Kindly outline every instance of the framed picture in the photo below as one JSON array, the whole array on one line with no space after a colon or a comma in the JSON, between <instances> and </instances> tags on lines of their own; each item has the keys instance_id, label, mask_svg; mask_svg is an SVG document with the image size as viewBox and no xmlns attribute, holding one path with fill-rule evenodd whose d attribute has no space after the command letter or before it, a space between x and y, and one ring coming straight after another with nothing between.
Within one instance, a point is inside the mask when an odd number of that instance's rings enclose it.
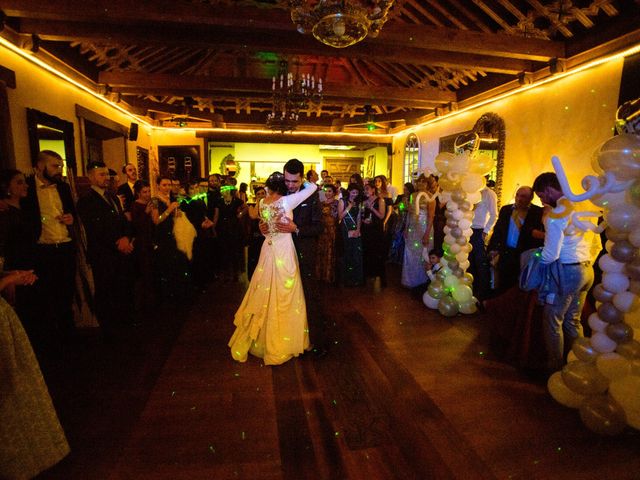
<instances>
[{"instance_id":1,"label":"framed picture","mask_svg":"<svg viewBox=\"0 0 640 480\"><path fill-rule=\"evenodd\" d=\"M199 176L200 168L200 146L159 146L158 148L160 173L168 175L172 178L180 180L183 185L189 183L193 177Z\"/></svg>"},{"instance_id":2,"label":"framed picture","mask_svg":"<svg viewBox=\"0 0 640 480\"><path fill-rule=\"evenodd\" d=\"M367 157L367 159L365 167L365 177L368 178L373 178L375 175L375 155L372 154Z\"/></svg>"}]
</instances>

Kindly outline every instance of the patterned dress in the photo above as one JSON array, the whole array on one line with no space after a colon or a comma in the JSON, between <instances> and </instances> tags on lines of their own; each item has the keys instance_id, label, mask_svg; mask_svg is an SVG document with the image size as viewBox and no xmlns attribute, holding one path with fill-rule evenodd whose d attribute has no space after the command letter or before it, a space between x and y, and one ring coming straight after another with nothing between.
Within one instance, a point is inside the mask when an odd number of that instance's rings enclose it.
<instances>
[{"instance_id":1,"label":"patterned dress","mask_svg":"<svg viewBox=\"0 0 640 480\"><path fill-rule=\"evenodd\" d=\"M336 240L338 207L338 201L336 199L330 203L322 202L322 216L324 228L323 232L318 238L318 249L316 257L316 276L318 279L329 283L334 282L335 278L336 252Z\"/></svg>"},{"instance_id":2,"label":"patterned dress","mask_svg":"<svg viewBox=\"0 0 640 480\"><path fill-rule=\"evenodd\" d=\"M69 446L55 411L36 358L18 317L6 301L0 296L0 478L32 478L42 471L56 464L69 453Z\"/></svg>"}]
</instances>

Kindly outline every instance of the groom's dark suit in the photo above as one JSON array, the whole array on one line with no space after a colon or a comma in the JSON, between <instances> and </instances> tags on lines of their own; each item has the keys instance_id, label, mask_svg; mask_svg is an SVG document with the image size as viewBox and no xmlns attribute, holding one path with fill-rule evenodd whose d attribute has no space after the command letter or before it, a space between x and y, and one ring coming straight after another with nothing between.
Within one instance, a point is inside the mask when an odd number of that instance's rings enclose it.
<instances>
[{"instance_id":1,"label":"groom's dark suit","mask_svg":"<svg viewBox=\"0 0 640 480\"><path fill-rule=\"evenodd\" d=\"M133 284L133 259L119 251L117 247L117 240L123 237L132 237L131 227L124 214L117 198L107 192L105 198L92 188L78 201L77 208L85 228L87 239L87 255L93 271L95 287L95 294L96 314L101 325L109 335L109 328L117 321L127 323L131 321L132 296Z\"/></svg>"},{"instance_id":2,"label":"groom's dark suit","mask_svg":"<svg viewBox=\"0 0 640 480\"><path fill-rule=\"evenodd\" d=\"M324 322L324 313L318 288L319 282L314 277L316 261L317 239L323 230L322 213L318 192L315 193L293 210L293 220L298 229L298 233L292 234L297 253L307 309L307 316L310 340L318 352L327 350L327 343Z\"/></svg>"}]
</instances>

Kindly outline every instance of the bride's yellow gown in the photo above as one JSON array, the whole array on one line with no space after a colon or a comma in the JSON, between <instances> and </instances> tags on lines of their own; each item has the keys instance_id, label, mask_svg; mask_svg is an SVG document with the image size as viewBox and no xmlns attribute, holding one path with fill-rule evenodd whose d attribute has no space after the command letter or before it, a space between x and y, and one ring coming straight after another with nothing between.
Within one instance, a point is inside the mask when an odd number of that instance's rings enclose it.
<instances>
[{"instance_id":1,"label":"bride's yellow gown","mask_svg":"<svg viewBox=\"0 0 640 480\"><path fill-rule=\"evenodd\" d=\"M265 365L278 365L304 352L309 346L309 342L305 300L300 275L296 250L290 233L278 233L275 228L275 223L281 218L293 219L293 209L313 194L317 188L314 184L305 184L305 188L296 193L281 198L270 204L260 203L260 216L270 228L262 247L259 260L244 298L234 317L235 331L229 342L232 356L236 361L245 362L249 353L263 359Z\"/></svg>"}]
</instances>

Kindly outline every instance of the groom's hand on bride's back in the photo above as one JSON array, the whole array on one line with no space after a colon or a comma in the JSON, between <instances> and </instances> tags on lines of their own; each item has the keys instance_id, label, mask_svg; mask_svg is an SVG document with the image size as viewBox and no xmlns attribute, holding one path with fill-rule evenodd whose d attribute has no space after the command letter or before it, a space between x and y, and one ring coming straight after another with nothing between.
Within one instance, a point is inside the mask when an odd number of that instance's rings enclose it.
<instances>
[{"instance_id":1,"label":"groom's hand on bride's back","mask_svg":"<svg viewBox=\"0 0 640 480\"><path fill-rule=\"evenodd\" d=\"M297 225L291 220L287 219L286 221L279 220L276 224L276 228L278 232L283 233L292 233L297 231L298 229Z\"/></svg>"},{"instance_id":2,"label":"groom's hand on bride's back","mask_svg":"<svg viewBox=\"0 0 640 480\"><path fill-rule=\"evenodd\" d=\"M268 224L261 220L259 223L259 228L260 232L264 235L266 235L269 233Z\"/></svg>"}]
</instances>

